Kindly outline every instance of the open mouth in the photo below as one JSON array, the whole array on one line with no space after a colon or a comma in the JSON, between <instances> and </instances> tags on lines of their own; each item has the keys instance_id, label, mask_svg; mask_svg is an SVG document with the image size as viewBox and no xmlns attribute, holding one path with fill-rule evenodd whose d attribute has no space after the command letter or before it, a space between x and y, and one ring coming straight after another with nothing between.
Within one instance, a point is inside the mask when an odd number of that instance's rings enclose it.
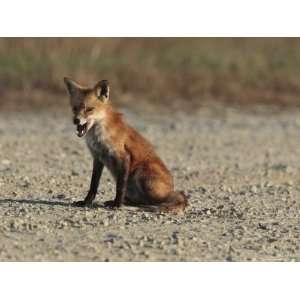
<instances>
[{"instance_id":1,"label":"open mouth","mask_svg":"<svg viewBox=\"0 0 300 300\"><path fill-rule=\"evenodd\" d=\"M86 123L82 125L78 124L77 127L77 135L78 137L82 137L86 134L87 130L87 123Z\"/></svg>"}]
</instances>

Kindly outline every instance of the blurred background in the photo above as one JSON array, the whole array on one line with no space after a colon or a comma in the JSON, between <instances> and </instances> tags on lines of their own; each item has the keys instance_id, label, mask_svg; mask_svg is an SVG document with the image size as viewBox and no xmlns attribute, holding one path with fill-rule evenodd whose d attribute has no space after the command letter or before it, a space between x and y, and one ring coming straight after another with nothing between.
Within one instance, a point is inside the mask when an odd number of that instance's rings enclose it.
<instances>
[{"instance_id":1,"label":"blurred background","mask_svg":"<svg viewBox=\"0 0 300 300\"><path fill-rule=\"evenodd\" d=\"M102 79L108 79L111 84L111 96L115 104L129 106L156 107L180 110L198 110L201 106L216 103L246 107L261 104L279 107L298 107L300 103L300 39L290 38L93 38L0 38L0 91L1 95L0 110L51 109L64 109L68 107L68 101L62 79L67 76L87 85L92 85Z\"/></svg>"}]
</instances>

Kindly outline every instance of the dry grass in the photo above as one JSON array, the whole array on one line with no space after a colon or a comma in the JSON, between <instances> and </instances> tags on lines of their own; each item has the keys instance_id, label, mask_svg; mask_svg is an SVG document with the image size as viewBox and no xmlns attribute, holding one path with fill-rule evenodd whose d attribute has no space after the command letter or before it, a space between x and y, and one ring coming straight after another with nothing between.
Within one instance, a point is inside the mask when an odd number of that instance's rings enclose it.
<instances>
[{"instance_id":1,"label":"dry grass","mask_svg":"<svg viewBox=\"0 0 300 300\"><path fill-rule=\"evenodd\" d=\"M130 103L143 102L193 108L209 101L223 101L236 104L271 103L298 106L300 102L300 45L300 39L283 38L247 38L223 38L217 39L207 38L54 38L1 38L0 43L0 85L1 93L16 103L39 106L55 104L64 95L63 76L69 76L90 85L100 79L107 79L111 82L113 99L118 103ZM47 101L42 100L44 92L50 93ZM5 102L2 97L1 103L3 108Z\"/></svg>"}]
</instances>

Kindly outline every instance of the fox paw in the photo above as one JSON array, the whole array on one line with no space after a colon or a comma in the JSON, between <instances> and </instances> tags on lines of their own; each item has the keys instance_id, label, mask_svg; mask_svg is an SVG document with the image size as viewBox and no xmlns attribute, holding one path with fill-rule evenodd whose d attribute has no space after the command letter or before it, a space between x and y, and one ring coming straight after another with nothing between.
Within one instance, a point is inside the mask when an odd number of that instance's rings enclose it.
<instances>
[{"instance_id":1,"label":"fox paw","mask_svg":"<svg viewBox=\"0 0 300 300\"><path fill-rule=\"evenodd\" d=\"M84 201L76 201L78 202L74 202L73 205L73 206L78 207L92 207L92 203L91 203Z\"/></svg>"},{"instance_id":2,"label":"fox paw","mask_svg":"<svg viewBox=\"0 0 300 300\"><path fill-rule=\"evenodd\" d=\"M119 207L120 205L115 202L117 201L106 201L105 203L104 201L104 206L111 209L115 209Z\"/></svg>"}]
</instances>

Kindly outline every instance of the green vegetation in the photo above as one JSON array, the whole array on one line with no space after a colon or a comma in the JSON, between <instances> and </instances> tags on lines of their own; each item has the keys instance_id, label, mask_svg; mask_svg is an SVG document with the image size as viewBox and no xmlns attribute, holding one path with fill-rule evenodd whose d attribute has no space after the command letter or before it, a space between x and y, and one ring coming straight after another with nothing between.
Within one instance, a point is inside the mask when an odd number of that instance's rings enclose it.
<instances>
[{"instance_id":1,"label":"green vegetation","mask_svg":"<svg viewBox=\"0 0 300 300\"><path fill-rule=\"evenodd\" d=\"M175 38L0 38L0 86L1 92L47 91L55 94L64 92L62 77L67 76L89 84L101 79L107 79L111 82L113 97L120 102L138 98L144 101L163 104L173 102L196 106L200 103L214 100L240 104L263 103L271 103L300 105L300 39L283 38Z\"/></svg>"}]
</instances>

